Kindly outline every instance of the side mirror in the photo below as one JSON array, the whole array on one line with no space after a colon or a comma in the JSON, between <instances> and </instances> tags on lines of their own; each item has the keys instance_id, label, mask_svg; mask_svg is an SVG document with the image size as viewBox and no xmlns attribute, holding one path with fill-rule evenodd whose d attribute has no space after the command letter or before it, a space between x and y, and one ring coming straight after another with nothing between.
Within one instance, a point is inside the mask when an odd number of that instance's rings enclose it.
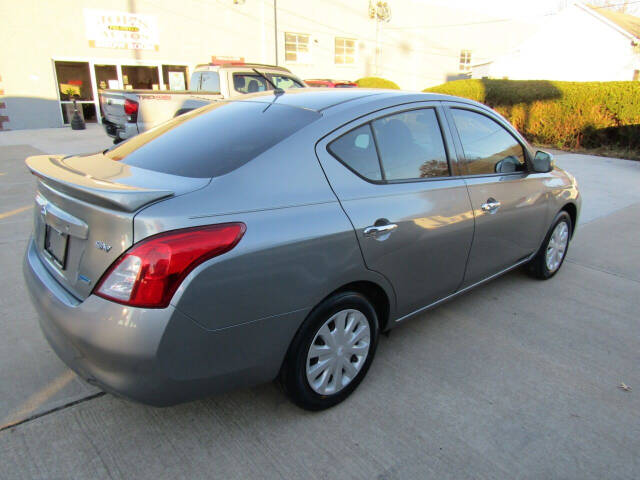
<instances>
[{"instance_id":1,"label":"side mirror","mask_svg":"<svg viewBox=\"0 0 640 480\"><path fill-rule=\"evenodd\" d=\"M523 169L517 157L512 156L508 156L500 161L495 165L495 173L512 173Z\"/></svg>"},{"instance_id":2,"label":"side mirror","mask_svg":"<svg viewBox=\"0 0 640 480\"><path fill-rule=\"evenodd\" d=\"M554 163L552 155L546 152L542 151L537 151L533 159L533 171L537 173L547 173L553 170L554 167Z\"/></svg>"}]
</instances>

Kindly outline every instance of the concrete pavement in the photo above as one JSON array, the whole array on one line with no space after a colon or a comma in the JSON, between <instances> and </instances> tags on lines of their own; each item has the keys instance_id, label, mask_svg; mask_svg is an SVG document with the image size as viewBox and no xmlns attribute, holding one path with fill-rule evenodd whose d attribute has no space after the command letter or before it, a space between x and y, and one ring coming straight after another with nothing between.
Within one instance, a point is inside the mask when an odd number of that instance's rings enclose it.
<instances>
[{"instance_id":1,"label":"concrete pavement","mask_svg":"<svg viewBox=\"0 0 640 480\"><path fill-rule=\"evenodd\" d=\"M589 155L576 154L559 151L552 151L557 165L573 173L577 178L583 199L583 208L580 223L585 224L597 218L603 217L623 208L640 202L640 161L633 161Z\"/></svg>"},{"instance_id":2,"label":"concrete pavement","mask_svg":"<svg viewBox=\"0 0 640 480\"><path fill-rule=\"evenodd\" d=\"M328 411L312 414L292 406L274 385L266 385L165 409L141 406L107 395L48 413L52 409L89 396L96 391L79 380L60 363L40 335L35 316L23 288L19 264L31 223L29 210L0 219L0 269L8 274L0 276L0 416L5 422L23 419L38 413L45 415L0 433L0 478L379 478L640 478L640 318L640 163L570 154L557 154L557 163L577 175L584 197L583 220L562 270L550 281L540 283L517 270L401 326L383 339L368 376L348 402ZM56 142L56 132L45 132L54 145L6 143L0 138L0 213L31 203L33 182L22 168L22 158L42 147L53 153L69 147ZM76 148L99 150L109 145L96 131L94 140L71 141ZM618 387L622 382L634 388L628 393Z\"/></svg>"}]
</instances>

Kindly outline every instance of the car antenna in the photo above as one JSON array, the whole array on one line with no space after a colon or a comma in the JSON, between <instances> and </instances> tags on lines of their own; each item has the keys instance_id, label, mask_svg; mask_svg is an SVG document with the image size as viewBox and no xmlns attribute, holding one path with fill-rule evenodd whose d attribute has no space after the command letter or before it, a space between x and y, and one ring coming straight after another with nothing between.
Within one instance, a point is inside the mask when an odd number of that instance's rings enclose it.
<instances>
[{"instance_id":1,"label":"car antenna","mask_svg":"<svg viewBox=\"0 0 640 480\"><path fill-rule=\"evenodd\" d=\"M256 69L257 68L252 68L252 70L263 78L274 88L274 92L276 96L278 96L284 94L285 92L284 90L278 87L265 75Z\"/></svg>"}]
</instances>

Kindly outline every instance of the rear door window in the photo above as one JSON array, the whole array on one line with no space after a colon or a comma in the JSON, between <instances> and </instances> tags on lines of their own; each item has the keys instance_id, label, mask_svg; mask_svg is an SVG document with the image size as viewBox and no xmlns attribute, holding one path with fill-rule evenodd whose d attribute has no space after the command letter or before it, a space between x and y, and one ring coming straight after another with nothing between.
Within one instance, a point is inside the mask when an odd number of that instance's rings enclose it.
<instances>
[{"instance_id":1,"label":"rear door window","mask_svg":"<svg viewBox=\"0 0 640 480\"><path fill-rule=\"evenodd\" d=\"M105 153L106 157L137 167L181 176L203 178L223 175L241 166L302 128L319 118L320 114L314 111L285 105L272 104L265 108L265 103L244 101L218 101L178 117L136 136Z\"/></svg>"},{"instance_id":2,"label":"rear door window","mask_svg":"<svg viewBox=\"0 0 640 480\"><path fill-rule=\"evenodd\" d=\"M245 94L252 93L267 91L270 87L265 79L257 74L239 73L233 73L233 80L234 88L237 92Z\"/></svg>"},{"instance_id":3,"label":"rear door window","mask_svg":"<svg viewBox=\"0 0 640 480\"><path fill-rule=\"evenodd\" d=\"M403 112L398 114L387 116L372 122L372 127L374 131L384 173L387 180L403 180L444 177L449 175L449 167L442 134L434 108L427 108Z\"/></svg>"}]
</instances>

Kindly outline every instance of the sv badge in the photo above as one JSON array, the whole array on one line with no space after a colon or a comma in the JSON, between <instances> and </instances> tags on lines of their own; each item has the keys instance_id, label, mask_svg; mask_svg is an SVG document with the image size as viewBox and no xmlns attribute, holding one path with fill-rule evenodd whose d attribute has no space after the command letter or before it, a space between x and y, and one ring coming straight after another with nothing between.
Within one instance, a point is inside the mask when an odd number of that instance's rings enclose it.
<instances>
[{"instance_id":1,"label":"sv badge","mask_svg":"<svg viewBox=\"0 0 640 480\"><path fill-rule=\"evenodd\" d=\"M102 241L96 241L96 246L97 248L106 252L109 252L112 248L112 246Z\"/></svg>"}]
</instances>

